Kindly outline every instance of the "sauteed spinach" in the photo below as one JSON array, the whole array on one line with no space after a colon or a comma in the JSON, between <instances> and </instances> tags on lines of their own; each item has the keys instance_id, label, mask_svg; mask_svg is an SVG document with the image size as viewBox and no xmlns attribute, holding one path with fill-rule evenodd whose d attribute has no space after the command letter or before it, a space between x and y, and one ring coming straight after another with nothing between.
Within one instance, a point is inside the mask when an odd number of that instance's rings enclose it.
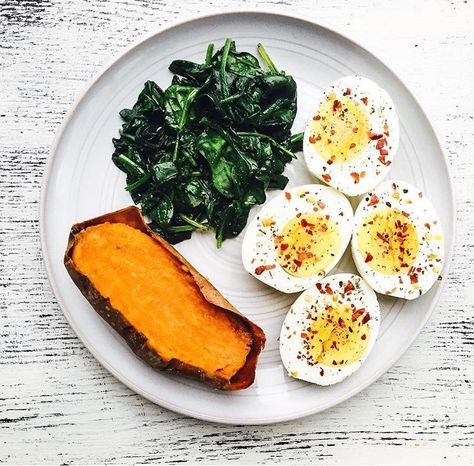
<instances>
[{"instance_id":1,"label":"sauteed spinach","mask_svg":"<svg viewBox=\"0 0 474 466\"><path fill-rule=\"evenodd\" d=\"M184 60L174 60L168 68L174 74L171 85L164 91L153 81L147 81L132 109L124 109L119 113L124 122L118 139L112 139L115 149L112 158L117 167L127 174L127 188L134 201L151 220L151 227L171 243L176 243L189 238L194 230L215 230L218 248L224 239L238 235L246 225L250 208L265 201L265 190L269 188L283 189L289 180L282 174L285 166L301 148L302 134L291 135L290 130L296 114L296 84L292 77L277 69L261 44L257 48L268 70L262 68L257 58L247 52L237 52L234 41L227 39L223 48L214 53L213 44L208 47L204 63L200 64Z\"/></svg>"}]
</instances>

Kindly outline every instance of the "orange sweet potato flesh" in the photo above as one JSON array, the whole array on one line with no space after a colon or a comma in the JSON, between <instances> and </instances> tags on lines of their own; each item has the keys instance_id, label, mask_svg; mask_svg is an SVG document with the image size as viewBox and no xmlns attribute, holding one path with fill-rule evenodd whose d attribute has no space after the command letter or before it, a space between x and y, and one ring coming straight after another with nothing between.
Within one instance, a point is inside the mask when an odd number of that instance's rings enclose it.
<instances>
[{"instance_id":1,"label":"orange sweet potato flesh","mask_svg":"<svg viewBox=\"0 0 474 466\"><path fill-rule=\"evenodd\" d=\"M99 314L121 334L135 353L153 367L187 374L206 382L219 389L233 390L247 387L253 383L258 356L265 342L264 331L243 316L168 243L149 229L137 207L131 207L73 226L65 258L65 265L76 284Z\"/></svg>"}]
</instances>

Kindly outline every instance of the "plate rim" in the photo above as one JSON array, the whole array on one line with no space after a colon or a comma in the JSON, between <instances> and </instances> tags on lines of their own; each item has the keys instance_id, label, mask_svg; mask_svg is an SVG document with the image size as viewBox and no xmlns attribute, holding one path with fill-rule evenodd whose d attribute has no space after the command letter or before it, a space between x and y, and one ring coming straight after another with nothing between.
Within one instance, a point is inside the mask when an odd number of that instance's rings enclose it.
<instances>
[{"instance_id":1,"label":"plate rim","mask_svg":"<svg viewBox=\"0 0 474 466\"><path fill-rule=\"evenodd\" d=\"M318 20L312 16L305 18L289 11L266 8L246 8L241 9L233 8L214 8L198 14L188 14L167 22L150 32L142 35L112 57L84 84L66 113L52 143L44 170L41 184L39 208L39 232L42 256L48 279L56 300L72 330L98 362L118 380L136 393L159 406L190 417L214 423L232 425L269 425L299 419L321 412L338 405L366 389L385 373L389 371L411 346L431 317L444 289L451 266L456 239L457 227L455 190L449 161L433 124L420 102L401 78L383 59L360 43L326 22ZM385 368L375 371L362 387L356 387L336 400L332 400L322 407L312 408L289 414L251 419L244 422L240 419L211 415L178 406L169 401L152 399L150 395L126 376L107 363L95 349L87 337L74 327L72 316L66 311L67 307L61 296L59 288L55 281L48 251L45 224L47 191L52 168L57 155L57 151L66 130L80 103L93 86L116 64L144 42L163 33L191 22L222 16L244 15L253 14L264 16L276 16L283 20L287 18L305 23L310 26L319 27L339 36L347 42L354 44L382 64L396 79L415 103L428 124L433 136L433 140L441 152L445 171L449 181L448 186L451 196L450 220L453 230L452 240L446 249L446 259L443 271L444 278L434 295L423 319L401 351L386 364Z\"/></svg>"}]
</instances>

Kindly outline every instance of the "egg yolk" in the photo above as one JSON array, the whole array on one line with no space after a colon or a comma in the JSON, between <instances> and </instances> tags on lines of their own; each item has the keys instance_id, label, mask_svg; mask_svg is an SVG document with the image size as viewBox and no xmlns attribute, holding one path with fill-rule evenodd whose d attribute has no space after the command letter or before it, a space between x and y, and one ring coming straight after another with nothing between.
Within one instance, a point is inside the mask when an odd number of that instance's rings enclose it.
<instances>
[{"instance_id":1,"label":"egg yolk","mask_svg":"<svg viewBox=\"0 0 474 466\"><path fill-rule=\"evenodd\" d=\"M330 366L344 366L358 361L366 351L370 336L370 328L368 323L371 315L363 309L358 309L354 307L339 305L333 306L327 306L323 312L319 312L306 333L304 333L304 345L311 361Z\"/></svg>"},{"instance_id":2,"label":"egg yolk","mask_svg":"<svg viewBox=\"0 0 474 466\"><path fill-rule=\"evenodd\" d=\"M308 277L320 274L324 275L326 269L333 261L341 246L341 236L337 225L329 216L318 215L314 213L303 214L290 220L283 228L280 235L276 239L279 265L289 274L296 277Z\"/></svg>"},{"instance_id":3,"label":"egg yolk","mask_svg":"<svg viewBox=\"0 0 474 466\"><path fill-rule=\"evenodd\" d=\"M313 118L310 129L310 135L309 142L313 145L317 152L323 159L332 163L347 163L361 154L365 149L369 143L369 138L370 124L366 109L356 101L349 97L336 97L336 93L331 93L322 104Z\"/></svg>"},{"instance_id":4,"label":"egg yolk","mask_svg":"<svg viewBox=\"0 0 474 466\"><path fill-rule=\"evenodd\" d=\"M419 245L419 239L415 228L408 215L400 210L388 208L375 211L364 219L357 238L359 251L360 251L364 260L371 269L382 274L393 274L408 273L414 262L418 253Z\"/></svg>"}]
</instances>

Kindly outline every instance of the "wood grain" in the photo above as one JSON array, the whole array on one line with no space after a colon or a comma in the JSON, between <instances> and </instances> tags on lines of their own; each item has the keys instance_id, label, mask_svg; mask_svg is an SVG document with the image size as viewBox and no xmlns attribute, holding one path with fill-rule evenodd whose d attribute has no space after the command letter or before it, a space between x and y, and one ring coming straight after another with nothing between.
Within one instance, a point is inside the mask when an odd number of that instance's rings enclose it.
<instances>
[{"instance_id":1,"label":"wood grain","mask_svg":"<svg viewBox=\"0 0 474 466\"><path fill-rule=\"evenodd\" d=\"M205 2L201 0L178 2L171 0L88 0L0 0L0 236L0 282L2 293L0 304L0 463L102 463L199 462L280 463L323 462L329 464L418 464L474 462L473 389L474 227L473 194L474 164L474 57L473 2L465 0L412 1L340 0L327 1L291 0ZM190 419L151 404L122 385L97 363L70 329L50 289L41 256L38 232L38 206L42 172L55 134L65 113L86 81L126 45L174 19L223 5L229 8L259 7L291 11L335 27L369 48L394 68L417 96L435 124L450 161L457 194L457 245L447 284L435 314L411 348L388 373L360 395L324 413L295 422L263 427L218 426Z\"/></svg>"}]
</instances>

